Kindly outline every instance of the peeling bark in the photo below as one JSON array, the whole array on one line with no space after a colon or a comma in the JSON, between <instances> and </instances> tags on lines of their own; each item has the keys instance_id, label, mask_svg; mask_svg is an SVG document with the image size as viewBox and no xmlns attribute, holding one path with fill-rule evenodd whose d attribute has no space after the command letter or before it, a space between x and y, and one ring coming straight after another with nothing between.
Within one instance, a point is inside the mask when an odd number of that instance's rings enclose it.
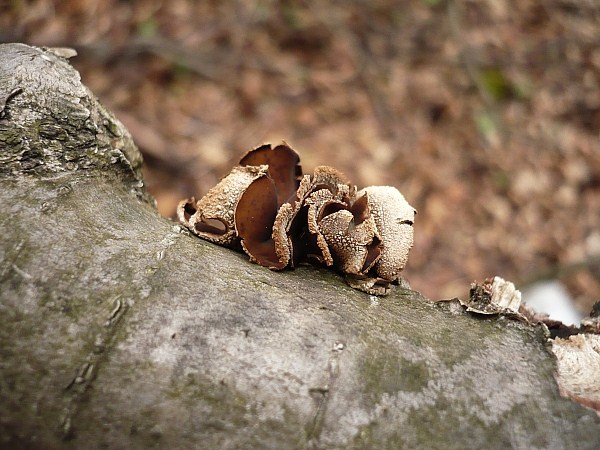
<instances>
[{"instance_id":1,"label":"peeling bark","mask_svg":"<svg viewBox=\"0 0 600 450\"><path fill-rule=\"evenodd\" d=\"M557 365L547 348L546 329L498 314L477 317L455 301L434 304L414 291L399 289L382 300L351 289L334 272L310 267L279 273L249 263L242 254L202 241L159 215L144 192L140 171L141 158L126 129L80 84L79 76L65 60L48 51L17 44L0 44L0 446L51 448L339 448L600 448L600 418L592 411L560 396L554 377Z\"/></svg>"}]
</instances>

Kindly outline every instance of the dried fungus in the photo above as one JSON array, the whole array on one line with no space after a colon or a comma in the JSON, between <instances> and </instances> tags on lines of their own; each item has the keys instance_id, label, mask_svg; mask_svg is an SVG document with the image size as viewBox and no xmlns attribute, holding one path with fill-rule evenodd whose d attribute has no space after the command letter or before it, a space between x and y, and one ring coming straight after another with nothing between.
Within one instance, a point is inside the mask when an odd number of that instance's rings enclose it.
<instances>
[{"instance_id":1,"label":"dried fungus","mask_svg":"<svg viewBox=\"0 0 600 450\"><path fill-rule=\"evenodd\" d=\"M556 376L561 394L583 405L593 409L600 415L600 335L582 333L563 339L557 338L552 341L552 352L556 355L558 370Z\"/></svg>"},{"instance_id":2,"label":"dried fungus","mask_svg":"<svg viewBox=\"0 0 600 450\"><path fill-rule=\"evenodd\" d=\"M371 294L385 295L406 265L409 251L413 243L413 226L415 211L396 188L385 186L371 186L359 192L338 170L327 166L318 166L312 175L303 175L298 154L285 143L272 148L268 143L247 153L236 167L199 201L192 198L181 201L178 207L178 215L181 222L195 234L214 243L243 249L252 261L276 271L307 262L330 266L346 275L347 284Z\"/></svg>"},{"instance_id":3,"label":"dried fungus","mask_svg":"<svg viewBox=\"0 0 600 450\"><path fill-rule=\"evenodd\" d=\"M239 200L251 184L267 174L268 165L252 166L236 167L203 197L196 202L194 197L181 201L178 205L177 212L179 220L194 233L205 239L218 244L231 246L239 239L235 229L235 216Z\"/></svg>"}]
</instances>

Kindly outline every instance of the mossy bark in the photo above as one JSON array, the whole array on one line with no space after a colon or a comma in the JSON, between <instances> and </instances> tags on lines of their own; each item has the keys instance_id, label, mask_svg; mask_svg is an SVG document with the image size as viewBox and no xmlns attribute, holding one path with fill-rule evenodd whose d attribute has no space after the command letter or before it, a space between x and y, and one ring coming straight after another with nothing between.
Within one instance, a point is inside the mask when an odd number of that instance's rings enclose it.
<instances>
[{"instance_id":1,"label":"mossy bark","mask_svg":"<svg viewBox=\"0 0 600 450\"><path fill-rule=\"evenodd\" d=\"M245 256L200 240L158 214L144 191L140 171L141 158L125 128L80 83L78 73L51 51L15 44L0 45L0 447L75 448L516 448L600 448L600 420L596 414L560 396L554 379L555 363L547 349L544 329L502 316L479 317L465 312L458 302L432 303L416 292L399 289L386 298L375 298L350 288L334 272L310 267L275 273L248 262Z\"/></svg>"}]
</instances>

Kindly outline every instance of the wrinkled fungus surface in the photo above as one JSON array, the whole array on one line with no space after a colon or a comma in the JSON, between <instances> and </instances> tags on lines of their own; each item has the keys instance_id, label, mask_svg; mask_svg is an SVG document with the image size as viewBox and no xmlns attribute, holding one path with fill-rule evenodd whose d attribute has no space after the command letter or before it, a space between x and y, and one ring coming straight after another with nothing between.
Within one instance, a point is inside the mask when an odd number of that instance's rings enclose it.
<instances>
[{"instance_id":1,"label":"wrinkled fungus surface","mask_svg":"<svg viewBox=\"0 0 600 450\"><path fill-rule=\"evenodd\" d=\"M306 262L331 267L344 274L349 285L371 294L385 295L406 265L409 251L413 244L413 224L416 211L396 188L388 186L370 186L359 191L340 172L330 166L318 166L312 175L303 175L298 154L285 143L275 147L265 144L248 152L236 167L203 197L197 201L193 197L180 201L177 212L180 221L195 234L214 243L241 249L249 255L251 261L274 270L280 270Z\"/></svg>"}]
</instances>

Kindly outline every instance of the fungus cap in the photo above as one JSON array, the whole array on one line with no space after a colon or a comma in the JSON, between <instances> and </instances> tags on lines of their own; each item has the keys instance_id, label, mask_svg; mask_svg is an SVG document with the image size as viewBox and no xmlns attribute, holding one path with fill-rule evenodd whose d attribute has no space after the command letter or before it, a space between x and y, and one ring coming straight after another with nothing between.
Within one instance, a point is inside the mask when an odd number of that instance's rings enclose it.
<instances>
[{"instance_id":1,"label":"fungus cap","mask_svg":"<svg viewBox=\"0 0 600 450\"><path fill-rule=\"evenodd\" d=\"M370 186L359 191L357 196L367 195L367 199L371 213L373 217L383 244L381 256L374 266L377 276L390 281L396 279L405 266L407 261L409 252L413 244L413 226L416 210L408 203L400 192L395 187L387 186Z\"/></svg>"},{"instance_id":2,"label":"fungus cap","mask_svg":"<svg viewBox=\"0 0 600 450\"><path fill-rule=\"evenodd\" d=\"M208 191L206 195L196 202L193 197L182 201L178 204L177 212L179 220L195 234L205 239L218 244L232 246L238 241L235 226L235 211L239 201L246 189L256 180L267 175L268 165L248 166L241 167L237 166L215 186Z\"/></svg>"}]
</instances>

